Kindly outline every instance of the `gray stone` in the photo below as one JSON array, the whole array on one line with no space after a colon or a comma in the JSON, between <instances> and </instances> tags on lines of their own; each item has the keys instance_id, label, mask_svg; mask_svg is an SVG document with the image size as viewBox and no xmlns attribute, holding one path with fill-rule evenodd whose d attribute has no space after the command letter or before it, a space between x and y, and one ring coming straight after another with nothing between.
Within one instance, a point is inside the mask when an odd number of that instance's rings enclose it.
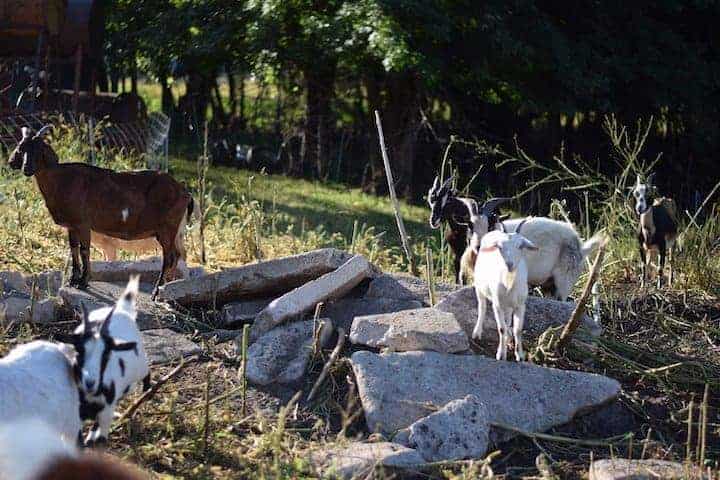
<instances>
[{"instance_id":1,"label":"gray stone","mask_svg":"<svg viewBox=\"0 0 720 480\"><path fill-rule=\"evenodd\" d=\"M260 385L293 383L301 379L305 373L313 352L314 335L316 323L313 319L280 326L264 334L248 348L247 369L247 378L250 382ZM321 347L327 343L332 333L332 323L327 319L318 319L320 331L318 340ZM239 350L241 335L236 338L236 346Z\"/></svg>"},{"instance_id":2,"label":"gray stone","mask_svg":"<svg viewBox=\"0 0 720 480\"><path fill-rule=\"evenodd\" d=\"M0 299L0 325L7 325L12 322L23 322L30 321L37 324L48 324L55 321L55 317L57 302L54 298L43 299L35 301L34 305L29 297L15 293L11 295L3 295Z\"/></svg>"},{"instance_id":3,"label":"gray stone","mask_svg":"<svg viewBox=\"0 0 720 480\"><path fill-rule=\"evenodd\" d=\"M546 368L524 362L520 363L500 361L477 355L453 355L430 352L389 353L381 355L366 351L353 353L351 359L368 427L372 432L392 433L408 426L451 401L474 394L486 405L491 423L503 424L529 432L540 432L567 422L580 412L612 400L619 394L620 384L615 380L595 374ZM491 428L490 441L495 444L513 437L512 432L498 428Z\"/></svg>"},{"instance_id":4,"label":"gray stone","mask_svg":"<svg viewBox=\"0 0 720 480\"><path fill-rule=\"evenodd\" d=\"M327 303L322 310L322 315L331 319L336 328L343 328L346 332L350 331L354 317L381 314L421 308L423 305L420 301L407 299L379 298L351 298L348 297Z\"/></svg>"},{"instance_id":5,"label":"gray stone","mask_svg":"<svg viewBox=\"0 0 720 480\"><path fill-rule=\"evenodd\" d=\"M65 308L80 312L82 301L90 310L114 305L126 288L126 281L119 284L99 282L91 282L86 290L81 290L67 286L60 288L59 295L62 299ZM140 330L144 330L163 327L169 323L175 323L177 318L178 314L166 306L158 305L149 298L153 288L153 284L141 283L137 304L137 322Z\"/></svg>"},{"instance_id":6,"label":"gray stone","mask_svg":"<svg viewBox=\"0 0 720 480\"><path fill-rule=\"evenodd\" d=\"M29 294L30 290L27 281L27 277L20 272L12 271L0 271L0 293L6 292L7 293L17 292L18 293Z\"/></svg>"},{"instance_id":7,"label":"gray stone","mask_svg":"<svg viewBox=\"0 0 720 480\"><path fill-rule=\"evenodd\" d=\"M283 323L292 319L296 319L315 308L318 303L341 298L365 279L372 276L374 270L371 264L361 255L355 255L335 270L325 274L314 280L310 281L274 300L258 314L252 326L250 337L252 342L266 332Z\"/></svg>"},{"instance_id":8,"label":"gray stone","mask_svg":"<svg viewBox=\"0 0 720 480\"><path fill-rule=\"evenodd\" d=\"M440 410L415 422L408 428L399 432L394 438L395 442L417 450L427 462L467 459L481 459L487 451L489 441L488 437L490 428L488 412L484 404L474 395L469 395L464 398L452 401L447 404Z\"/></svg>"},{"instance_id":9,"label":"gray stone","mask_svg":"<svg viewBox=\"0 0 720 480\"><path fill-rule=\"evenodd\" d=\"M400 445L388 442L371 443L353 442L346 445L326 447L311 453L310 460L311 465L319 472L322 478L355 479L366 478L378 466L397 468L417 468L426 463L418 452Z\"/></svg>"},{"instance_id":10,"label":"gray stone","mask_svg":"<svg viewBox=\"0 0 720 480\"><path fill-rule=\"evenodd\" d=\"M533 296L528 296L526 304L526 310L523 333L524 337L535 338L542 333L549 327L563 325L568 321L575 307L575 302L566 302ZM465 287L449 295L436 305L437 310L452 313L470 338L477 319L477 297L473 287ZM497 328L492 310L488 304L487 314L483 326L483 339L497 344ZM592 336L599 336L602 332L602 327L596 324L590 316L584 315L580 326Z\"/></svg>"},{"instance_id":11,"label":"gray stone","mask_svg":"<svg viewBox=\"0 0 720 480\"><path fill-rule=\"evenodd\" d=\"M367 298L390 298L398 300L413 300L421 302L426 306L430 306L430 297L428 285L424 280L410 275L402 274L384 274L378 276L371 281L365 296ZM457 289L455 286L443 283L435 284L436 302L438 302L449 294Z\"/></svg>"},{"instance_id":12,"label":"gray stone","mask_svg":"<svg viewBox=\"0 0 720 480\"><path fill-rule=\"evenodd\" d=\"M431 308L425 308L385 314L356 317L353 322L350 337L351 342L377 348L388 348L394 351L430 350L445 353L452 353L465 351L469 349L468 337L455 319L453 314L444 312Z\"/></svg>"},{"instance_id":13,"label":"gray stone","mask_svg":"<svg viewBox=\"0 0 720 480\"><path fill-rule=\"evenodd\" d=\"M143 345L148 356L148 359L151 365L165 364L201 352L201 348L181 334L168 329L153 329L142 331L141 333Z\"/></svg>"},{"instance_id":14,"label":"gray stone","mask_svg":"<svg viewBox=\"0 0 720 480\"><path fill-rule=\"evenodd\" d=\"M661 479L665 480L700 479L707 478L697 467L684 465L680 463L668 461L650 459L646 460L632 460L620 458L599 460L592 462L589 471L589 480L650 480Z\"/></svg>"},{"instance_id":15,"label":"gray stone","mask_svg":"<svg viewBox=\"0 0 720 480\"><path fill-rule=\"evenodd\" d=\"M250 300L230 303L223 306L221 317L221 326L231 328L241 326L247 323L251 323L259 312L263 310L273 300L269 298L267 299Z\"/></svg>"},{"instance_id":16,"label":"gray stone","mask_svg":"<svg viewBox=\"0 0 720 480\"><path fill-rule=\"evenodd\" d=\"M131 261L93 261L91 264L91 279L95 282L127 282L131 275L140 275L141 282L154 283L156 281L162 266L162 259L156 256L143 259ZM205 274L204 267L186 267L188 278L197 278Z\"/></svg>"},{"instance_id":17,"label":"gray stone","mask_svg":"<svg viewBox=\"0 0 720 480\"><path fill-rule=\"evenodd\" d=\"M62 281L62 275L60 271L50 271L42 272L36 275L28 275L12 271L2 271L0 274L0 293L15 293L29 296L33 282L35 282L36 292L40 297L51 296L56 296Z\"/></svg>"},{"instance_id":18,"label":"gray stone","mask_svg":"<svg viewBox=\"0 0 720 480\"><path fill-rule=\"evenodd\" d=\"M215 302L220 304L242 299L272 296L282 294L311 280L336 269L350 258L349 254L336 249L328 248L289 257L275 259L225 270L196 278L171 282L161 288L157 300L177 303L184 306L189 306L194 304L205 305Z\"/></svg>"}]
</instances>

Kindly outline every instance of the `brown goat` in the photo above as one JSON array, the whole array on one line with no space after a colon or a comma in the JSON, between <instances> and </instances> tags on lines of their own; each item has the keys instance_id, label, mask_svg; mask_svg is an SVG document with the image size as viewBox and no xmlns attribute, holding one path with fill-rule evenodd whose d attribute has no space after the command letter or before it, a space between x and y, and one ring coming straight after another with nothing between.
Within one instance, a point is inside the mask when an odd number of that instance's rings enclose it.
<instances>
[{"instance_id":1,"label":"brown goat","mask_svg":"<svg viewBox=\"0 0 720 480\"><path fill-rule=\"evenodd\" d=\"M33 136L28 128L22 128L23 136L10 158L9 165L15 169L21 169L25 176L34 176L49 211L55 223L67 229L72 257L72 274L70 285L85 289L90 277L90 253L91 231L126 240L136 240L153 237L158 241L163 251L162 267L153 292L154 299L168 271L174 270L180 255L176 243L177 233L184 219L189 219L194 206L192 198L186 188L167 174L155 171L117 172L81 163L59 163L56 153L44 140L43 136L51 127L46 126ZM80 257L82 257L82 271L80 267Z\"/></svg>"}]
</instances>

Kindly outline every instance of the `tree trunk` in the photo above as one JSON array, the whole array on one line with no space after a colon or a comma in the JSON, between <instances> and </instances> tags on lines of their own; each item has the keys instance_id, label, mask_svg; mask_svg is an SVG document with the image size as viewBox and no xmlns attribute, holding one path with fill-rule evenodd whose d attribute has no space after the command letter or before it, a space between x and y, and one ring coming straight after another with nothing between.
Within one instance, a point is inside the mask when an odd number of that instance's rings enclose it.
<instances>
[{"instance_id":1,"label":"tree trunk","mask_svg":"<svg viewBox=\"0 0 720 480\"><path fill-rule=\"evenodd\" d=\"M320 70L310 69L306 70L304 75L307 98L306 104L304 136L305 140L305 147L299 167L304 171L296 171L291 173L298 175L305 174L304 170L311 168L319 178L324 178L327 173L330 147L331 123L332 118L331 105L334 94L334 88L336 69L334 63Z\"/></svg>"},{"instance_id":2,"label":"tree trunk","mask_svg":"<svg viewBox=\"0 0 720 480\"><path fill-rule=\"evenodd\" d=\"M228 73L227 73L229 93L229 101L230 111L229 113L231 117L235 117L237 113L237 89L235 77L233 73L231 73L229 69L226 69Z\"/></svg>"},{"instance_id":3,"label":"tree trunk","mask_svg":"<svg viewBox=\"0 0 720 480\"><path fill-rule=\"evenodd\" d=\"M137 95L138 90L137 86L138 82L138 77L137 66L133 61L133 64L131 70L131 93Z\"/></svg>"},{"instance_id":4,"label":"tree trunk","mask_svg":"<svg viewBox=\"0 0 720 480\"><path fill-rule=\"evenodd\" d=\"M171 117L175 108L175 105L171 87L168 85L166 72L162 72L159 77L161 88L161 108L163 112L167 115Z\"/></svg>"}]
</instances>

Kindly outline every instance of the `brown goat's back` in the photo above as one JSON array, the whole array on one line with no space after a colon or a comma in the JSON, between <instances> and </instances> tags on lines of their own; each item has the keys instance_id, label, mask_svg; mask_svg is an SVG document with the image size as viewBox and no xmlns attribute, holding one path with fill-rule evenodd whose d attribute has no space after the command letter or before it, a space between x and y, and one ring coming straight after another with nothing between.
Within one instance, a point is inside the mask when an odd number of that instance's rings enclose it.
<instances>
[{"instance_id":1,"label":"brown goat's back","mask_svg":"<svg viewBox=\"0 0 720 480\"><path fill-rule=\"evenodd\" d=\"M76 458L63 458L52 461L45 469L35 480L147 480L149 477L141 473L137 470L123 464L109 456L90 453Z\"/></svg>"}]
</instances>

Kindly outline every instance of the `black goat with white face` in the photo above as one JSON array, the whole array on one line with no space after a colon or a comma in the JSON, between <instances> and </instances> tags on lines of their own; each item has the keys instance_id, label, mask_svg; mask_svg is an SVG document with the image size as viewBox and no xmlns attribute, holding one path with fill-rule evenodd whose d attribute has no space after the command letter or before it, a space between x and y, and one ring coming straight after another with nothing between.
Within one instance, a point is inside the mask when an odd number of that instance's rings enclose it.
<instances>
[{"instance_id":1,"label":"black goat with white face","mask_svg":"<svg viewBox=\"0 0 720 480\"><path fill-rule=\"evenodd\" d=\"M457 196L457 192L452 187L452 176L441 184L439 177L436 177L432 186L428 192L427 200L431 210L430 225L433 229L438 229L443 221L448 223L445 233L445 239L452 249L454 256L453 266L457 283L462 283L461 270L461 259L472 234L472 226L468 204L469 199ZM509 200L508 198L493 198L484 203L481 210L488 218L488 229L493 230L498 220L497 209L499 205Z\"/></svg>"},{"instance_id":2,"label":"black goat with white face","mask_svg":"<svg viewBox=\"0 0 720 480\"><path fill-rule=\"evenodd\" d=\"M660 197L656 198L656 188L653 184L654 174L651 174L644 183L638 174L636 178L636 183L632 190L632 195L635 201L635 212L639 215L638 236L642 272L641 277L641 286L645 284L648 266L652 252L657 252L659 257L657 280L657 288L661 287L664 268L667 256L670 269L668 280L669 285L673 283L672 252L673 246L678 234L677 208L672 198Z\"/></svg>"}]
</instances>

